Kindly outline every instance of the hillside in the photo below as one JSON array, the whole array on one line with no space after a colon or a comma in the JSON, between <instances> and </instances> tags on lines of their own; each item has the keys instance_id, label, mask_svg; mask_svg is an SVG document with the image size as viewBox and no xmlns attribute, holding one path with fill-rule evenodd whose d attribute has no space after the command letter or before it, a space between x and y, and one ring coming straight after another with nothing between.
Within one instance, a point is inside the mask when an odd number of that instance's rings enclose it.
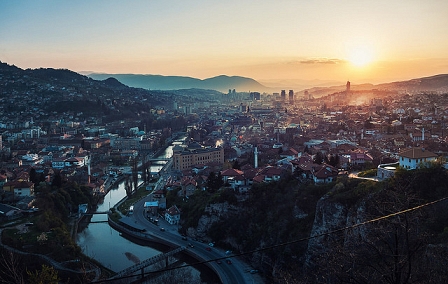
<instances>
[{"instance_id":1,"label":"hillside","mask_svg":"<svg viewBox=\"0 0 448 284\"><path fill-rule=\"evenodd\" d=\"M448 74L439 74L434 76L411 79L411 80L393 82L374 85L375 84L356 84L356 82L351 82L351 90L356 91L371 90L375 89L379 90L383 90L403 92L413 93L420 92L429 92L448 93ZM310 94L317 98L334 93L344 91L347 87L344 85L337 85L339 86L323 87L316 87L307 89Z\"/></svg>"},{"instance_id":2,"label":"hillside","mask_svg":"<svg viewBox=\"0 0 448 284\"><path fill-rule=\"evenodd\" d=\"M0 99L3 110L11 116L15 110L27 113L33 113L40 112L39 116L48 116L52 113L75 112L80 114L80 121L87 120L94 116L99 117L105 122L114 120L134 117L147 112L152 108L171 106L173 94L165 91L152 91L127 86L112 78L107 78L103 81L96 80L66 69L41 68L24 70L15 66L0 62ZM7 120L6 115L3 119Z\"/></svg>"},{"instance_id":3,"label":"hillside","mask_svg":"<svg viewBox=\"0 0 448 284\"><path fill-rule=\"evenodd\" d=\"M215 90L226 93L231 89L234 89L239 92L256 91L264 91L269 89L253 79L237 76L230 76L222 75L201 80L196 78L180 76L145 75L133 74L105 74L94 73L87 75L91 78L98 80L103 80L110 77L114 78L126 85L134 87L155 90L167 90L190 89L208 89Z\"/></svg>"}]
</instances>

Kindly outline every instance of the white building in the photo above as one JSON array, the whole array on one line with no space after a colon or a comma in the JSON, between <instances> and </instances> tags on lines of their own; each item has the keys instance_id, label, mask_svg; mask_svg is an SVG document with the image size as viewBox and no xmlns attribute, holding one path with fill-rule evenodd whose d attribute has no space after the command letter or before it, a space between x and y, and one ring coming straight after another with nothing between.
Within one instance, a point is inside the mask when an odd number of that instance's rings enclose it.
<instances>
[{"instance_id":1,"label":"white building","mask_svg":"<svg viewBox=\"0 0 448 284\"><path fill-rule=\"evenodd\" d=\"M415 169L419 167L421 165L426 165L431 162L435 162L438 156L436 154L426 150L422 148L413 148L411 149L407 149L398 154L399 158L399 163L400 167L407 169Z\"/></svg>"}]
</instances>

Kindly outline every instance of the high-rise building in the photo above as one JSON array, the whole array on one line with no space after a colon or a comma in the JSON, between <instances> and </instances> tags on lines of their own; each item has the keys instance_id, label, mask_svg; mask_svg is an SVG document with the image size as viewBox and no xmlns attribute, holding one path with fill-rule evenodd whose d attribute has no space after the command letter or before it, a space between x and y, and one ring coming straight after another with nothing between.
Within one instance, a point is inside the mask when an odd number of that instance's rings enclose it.
<instances>
[{"instance_id":1,"label":"high-rise building","mask_svg":"<svg viewBox=\"0 0 448 284\"><path fill-rule=\"evenodd\" d=\"M284 101L286 100L286 92L287 91L283 90L281 92L281 100Z\"/></svg>"},{"instance_id":2,"label":"high-rise building","mask_svg":"<svg viewBox=\"0 0 448 284\"><path fill-rule=\"evenodd\" d=\"M347 93L350 92L350 81L347 81L346 86L346 91Z\"/></svg>"},{"instance_id":3,"label":"high-rise building","mask_svg":"<svg viewBox=\"0 0 448 284\"><path fill-rule=\"evenodd\" d=\"M289 97L289 103L292 104L294 103L294 92L293 90L289 90L289 95L288 93Z\"/></svg>"},{"instance_id":4,"label":"high-rise building","mask_svg":"<svg viewBox=\"0 0 448 284\"><path fill-rule=\"evenodd\" d=\"M250 95L251 100L260 100L261 97L259 92L251 92Z\"/></svg>"}]
</instances>

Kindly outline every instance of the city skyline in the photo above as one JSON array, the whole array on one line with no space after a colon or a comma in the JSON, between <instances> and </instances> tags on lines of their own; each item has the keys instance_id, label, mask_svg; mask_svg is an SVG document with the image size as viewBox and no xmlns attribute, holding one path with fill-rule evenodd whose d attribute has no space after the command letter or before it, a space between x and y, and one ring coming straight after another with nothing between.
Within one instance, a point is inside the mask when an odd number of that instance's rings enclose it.
<instances>
[{"instance_id":1,"label":"city skyline","mask_svg":"<svg viewBox=\"0 0 448 284\"><path fill-rule=\"evenodd\" d=\"M110 73L154 74L195 77L201 79L222 75L251 77L261 82L277 82L283 80L329 80L341 82L348 80L359 83L381 83L447 73L448 67L448 20L446 16L448 2L435 0L425 1L317 1L194 1L134 1L130 3L115 1L18 1L0 3L0 61L26 68L64 68L79 72L88 71Z\"/></svg>"}]
</instances>

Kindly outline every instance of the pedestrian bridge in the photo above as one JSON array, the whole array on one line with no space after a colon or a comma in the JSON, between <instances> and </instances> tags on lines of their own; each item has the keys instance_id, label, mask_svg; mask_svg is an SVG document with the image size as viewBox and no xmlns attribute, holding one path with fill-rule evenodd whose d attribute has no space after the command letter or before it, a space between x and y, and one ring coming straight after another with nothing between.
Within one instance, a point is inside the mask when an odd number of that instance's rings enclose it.
<instances>
[{"instance_id":1,"label":"pedestrian bridge","mask_svg":"<svg viewBox=\"0 0 448 284\"><path fill-rule=\"evenodd\" d=\"M143 273L143 269L158 262L163 261L168 262L168 257L169 257L186 249L186 247L182 246L175 249L166 253L156 255L141 262L125 269L117 273L114 277L110 278L111 279L115 279L131 275L136 272L140 270L142 270L142 274Z\"/></svg>"},{"instance_id":2,"label":"pedestrian bridge","mask_svg":"<svg viewBox=\"0 0 448 284\"><path fill-rule=\"evenodd\" d=\"M160 161L165 161L167 162L171 160L171 158L150 158L152 159L148 159L148 161L153 161L151 162Z\"/></svg>"}]
</instances>

